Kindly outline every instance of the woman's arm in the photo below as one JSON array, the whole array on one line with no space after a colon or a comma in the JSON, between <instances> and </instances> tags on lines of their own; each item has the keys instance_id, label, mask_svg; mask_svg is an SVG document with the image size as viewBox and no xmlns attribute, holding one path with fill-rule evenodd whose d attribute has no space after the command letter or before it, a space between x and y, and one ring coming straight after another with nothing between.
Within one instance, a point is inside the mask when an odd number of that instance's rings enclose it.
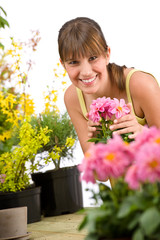
<instances>
[{"instance_id":1,"label":"woman's arm","mask_svg":"<svg viewBox=\"0 0 160 240\"><path fill-rule=\"evenodd\" d=\"M66 91L64 97L64 101L69 115L74 126L80 143L83 153L85 153L88 149L92 143L87 142L89 138L88 137L88 127L87 122L88 122L84 117L82 112L81 109L78 98L75 86L71 85Z\"/></svg>"}]
</instances>

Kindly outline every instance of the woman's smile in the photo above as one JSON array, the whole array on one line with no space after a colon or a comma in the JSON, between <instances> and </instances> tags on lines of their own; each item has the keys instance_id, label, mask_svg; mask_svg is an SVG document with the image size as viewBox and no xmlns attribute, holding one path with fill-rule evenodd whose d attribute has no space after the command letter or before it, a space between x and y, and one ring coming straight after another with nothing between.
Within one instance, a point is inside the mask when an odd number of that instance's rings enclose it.
<instances>
[{"instance_id":1,"label":"woman's smile","mask_svg":"<svg viewBox=\"0 0 160 240\"><path fill-rule=\"evenodd\" d=\"M93 83L96 79L97 75L96 76L89 78L84 79L80 79L84 84L89 85Z\"/></svg>"}]
</instances>

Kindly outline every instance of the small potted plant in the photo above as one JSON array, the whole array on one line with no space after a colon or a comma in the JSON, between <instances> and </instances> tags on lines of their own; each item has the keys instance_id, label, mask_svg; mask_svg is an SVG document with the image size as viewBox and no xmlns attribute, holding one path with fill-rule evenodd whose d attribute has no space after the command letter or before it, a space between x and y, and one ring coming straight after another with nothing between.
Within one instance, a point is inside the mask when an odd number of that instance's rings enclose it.
<instances>
[{"instance_id":1,"label":"small potted plant","mask_svg":"<svg viewBox=\"0 0 160 240\"><path fill-rule=\"evenodd\" d=\"M17 144L12 147L11 151L6 152L0 155L0 209L10 208L15 207L28 206L28 223L39 221L41 217L40 204L40 187L36 187L30 183L30 174L32 170L30 163L31 159L36 155L39 149L49 141L49 137L47 135L48 131L49 131L47 127L43 129L42 128L38 129L32 127L29 119L24 119L21 124L21 126L17 128L16 133L16 137L19 139Z\"/></svg>"},{"instance_id":2,"label":"small potted plant","mask_svg":"<svg viewBox=\"0 0 160 240\"><path fill-rule=\"evenodd\" d=\"M103 129L96 139L97 143L92 145L92 146L85 155L79 170L83 173L81 178L87 182L97 183L99 189L98 193L93 191L93 198L99 202L99 207L88 210L86 215L79 228L80 229L87 227L88 229L88 233L85 239L100 240L114 239L135 240L159 240L160 236L160 193L159 189L160 175L160 149L159 145L160 141L160 130L155 127L147 128L146 126L141 133L135 138L135 141L128 141L125 135L125 139L117 135L112 136L107 139L107 135L105 135L107 141L98 141L102 138L104 140ZM105 101L101 104L104 108L99 109L98 114L105 116L103 112L106 111L113 114L125 114L126 107L125 103L121 105L108 101L113 104L106 106ZM101 181L106 181L106 180L112 178L111 187ZM98 178L101 182L97 182Z\"/></svg>"},{"instance_id":3,"label":"small potted plant","mask_svg":"<svg viewBox=\"0 0 160 240\"><path fill-rule=\"evenodd\" d=\"M82 208L83 207L82 196L82 190L81 183L79 180L79 172L76 164L71 164L74 166L65 166L65 162L69 160L74 161L73 151L75 147L76 135L74 128L69 118L67 113L61 114L55 111L48 111L43 113L38 117L33 117L31 123L33 127L40 127L44 128L48 126L49 131L47 135L51 139L48 143L39 150L39 153L33 161L33 165L37 167L38 172L34 171L35 173L32 174L32 178L37 186L41 186L42 190L41 195L41 202L42 212L44 216L50 216L57 215L74 212ZM42 169L44 167L51 162L52 165L51 169L43 172ZM41 168L41 172L40 171L38 168Z\"/></svg>"}]
</instances>

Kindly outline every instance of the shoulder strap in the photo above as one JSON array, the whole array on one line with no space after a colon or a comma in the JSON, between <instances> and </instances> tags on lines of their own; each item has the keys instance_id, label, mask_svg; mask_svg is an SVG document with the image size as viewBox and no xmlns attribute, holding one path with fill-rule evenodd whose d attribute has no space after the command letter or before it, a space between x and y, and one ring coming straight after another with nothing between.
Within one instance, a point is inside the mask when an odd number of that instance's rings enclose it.
<instances>
[{"instance_id":1,"label":"shoulder strap","mask_svg":"<svg viewBox=\"0 0 160 240\"><path fill-rule=\"evenodd\" d=\"M132 69L128 74L126 80L126 90L128 101L129 102L133 103L132 102L131 95L130 96L129 82L131 77L134 72L138 71L140 71L136 69ZM133 105L132 103L132 109L134 114L134 112Z\"/></svg>"},{"instance_id":2,"label":"shoulder strap","mask_svg":"<svg viewBox=\"0 0 160 240\"><path fill-rule=\"evenodd\" d=\"M131 103L132 109L133 114L136 116L138 122L142 125L145 125L146 123L146 121L144 117L143 119L138 117L137 117L134 110L132 100L130 93L129 84L130 79L133 73L137 71L139 71L141 70L133 69L128 73L126 80L126 90L128 101L129 102Z\"/></svg>"},{"instance_id":3,"label":"shoulder strap","mask_svg":"<svg viewBox=\"0 0 160 240\"><path fill-rule=\"evenodd\" d=\"M78 88L76 86L76 89L79 101L83 115L86 119L87 120L89 119L86 117L87 111L86 106L83 95L82 91Z\"/></svg>"}]
</instances>

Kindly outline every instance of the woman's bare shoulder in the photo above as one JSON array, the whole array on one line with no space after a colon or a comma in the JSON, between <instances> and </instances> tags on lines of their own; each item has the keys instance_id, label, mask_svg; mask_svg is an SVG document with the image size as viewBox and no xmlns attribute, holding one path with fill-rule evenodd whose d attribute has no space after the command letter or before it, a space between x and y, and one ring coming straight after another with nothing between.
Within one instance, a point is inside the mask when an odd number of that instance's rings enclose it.
<instances>
[{"instance_id":1,"label":"woman's bare shoulder","mask_svg":"<svg viewBox=\"0 0 160 240\"><path fill-rule=\"evenodd\" d=\"M138 95L142 96L143 95L147 93L147 94L152 92L157 91L158 86L158 82L156 80L152 75L145 72L140 71L136 71L132 76L130 80L130 88L132 93Z\"/></svg>"},{"instance_id":2,"label":"woman's bare shoulder","mask_svg":"<svg viewBox=\"0 0 160 240\"><path fill-rule=\"evenodd\" d=\"M73 101L77 101L78 99L77 95L76 88L72 83L66 90L64 96L64 100L66 105L67 104L73 103Z\"/></svg>"},{"instance_id":3,"label":"woman's bare shoulder","mask_svg":"<svg viewBox=\"0 0 160 240\"><path fill-rule=\"evenodd\" d=\"M69 111L70 109L80 111L80 106L78 97L76 89L76 88L73 84L69 86L66 90L64 96L64 100L67 110Z\"/></svg>"}]
</instances>

